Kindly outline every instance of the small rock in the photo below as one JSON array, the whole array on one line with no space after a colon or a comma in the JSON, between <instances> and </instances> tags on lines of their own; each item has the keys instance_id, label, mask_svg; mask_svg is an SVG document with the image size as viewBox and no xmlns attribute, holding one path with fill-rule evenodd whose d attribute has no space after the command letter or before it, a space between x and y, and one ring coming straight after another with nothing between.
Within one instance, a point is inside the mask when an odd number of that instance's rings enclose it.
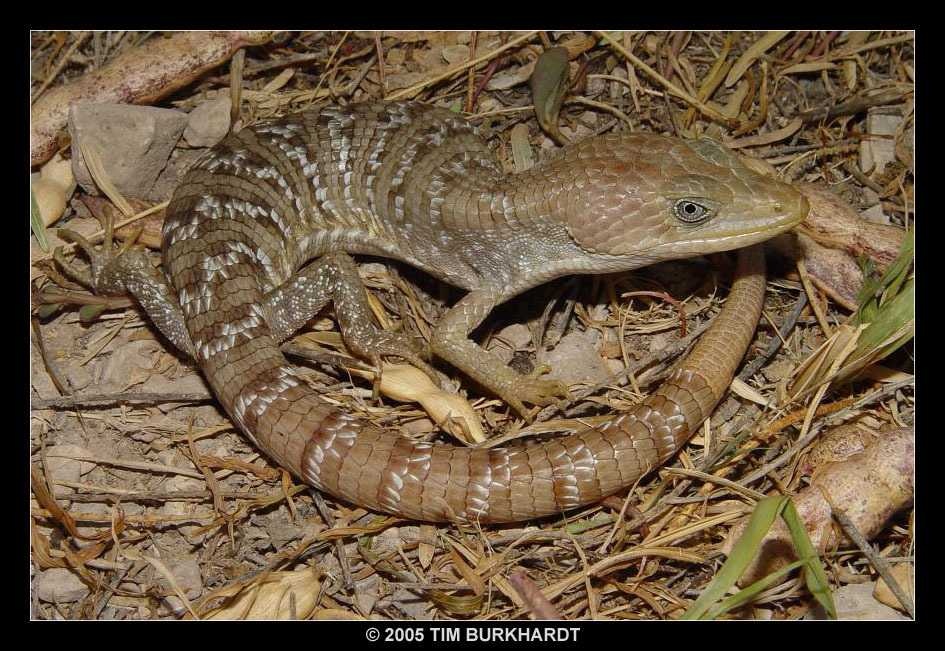
<instances>
[{"instance_id":1,"label":"small rock","mask_svg":"<svg viewBox=\"0 0 945 651\"><path fill-rule=\"evenodd\" d=\"M442 49L442 55L445 60L452 65L456 65L464 63L469 60L470 54L470 49L467 45L461 44L459 45L455 45L447 46Z\"/></svg>"},{"instance_id":2,"label":"small rock","mask_svg":"<svg viewBox=\"0 0 945 651\"><path fill-rule=\"evenodd\" d=\"M30 348L31 358L31 366L32 372L31 374L30 385L37 398L49 398L58 396L59 392L51 377L46 369L41 356L35 345L31 344Z\"/></svg>"},{"instance_id":3,"label":"small rock","mask_svg":"<svg viewBox=\"0 0 945 651\"><path fill-rule=\"evenodd\" d=\"M156 342L150 341L132 341L123 344L115 349L109 356L103 370L101 381L119 390L128 389L130 378L140 378L143 372L147 380L152 367L151 357ZM159 389L150 388L150 390L159 391Z\"/></svg>"},{"instance_id":4,"label":"small rock","mask_svg":"<svg viewBox=\"0 0 945 651\"><path fill-rule=\"evenodd\" d=\"M40 573L34 584L34 588L39 599L51 603L69 603L79 601L89 593L88 587L82 582L77 574L65 568L51 568Z\"/></svg>"},{"instance_id":5,"label":"small rock","mask_svg":"<svg viewBox=\"0 0 945 651\"><path fill-rule=\"evenodd\" d=\"M508 69L498 73L491 77L486 87L489 90L507 90L524 83L528 82L534 70L537 58L524 65Z\"/></svg>"},{"instance_id":6,"label":"small rock","mask_svg":"<svg viewBox=\"0 0 945 651\"><path fill-rule=\"evenodd\" d=\"M144 430L138 430L130 433L130 438L136 441L146 443L151 443L161 437L160 433Z\"/></svg>"},{"instance_id":7,"label":"small rock","mask_svg":"<svg viewBox=\"0 0 945 651\"><path fill-rule=\"evenodd\" d=\"M149 193L147 199L151 201L161 202L170 199L174 191L178 186L186 173L198 158L206 152L202 149L175 149L168 163L161 172Z\"/></svg>"},{"instance_id":8,"label":"small rock","mask_svg":"<svg viewBox=\"0 0 945 651\"><path fill-rule=\"evenodd\" d=\"M385 555L396 552L398 548L402 547L404 540L398 527L390 527L379 534L373 539L372 551L381 555Z\"/></svg>"},{"instance_id":9,"label":"small rock","mask_svg":"<svg viewBox=\"0 0 945 651\"><path fill-rule=\"evenodd\" d=\"M625 370L625 367L623 363L620 359L605 359L604 362L606 367L613 376L617 375Z\"/></svg>"},{"instance_id":10,"label":"small rock","mask_svg":"<svg viewBox=\"0 0 945 651\"><path fill-rule=\"evenodd\" d=\"M568 384L580 383L585 384L596 384L608 381L613 377L597 350L596 343L600 333L589 331L577 331L569 333L563 337L558 345L547 354L544 361L553 369L546 377L550 379L558 379Z\"/></svg>"},{"instance_id":11,"label":"small rock","mask_svg":"<svg viewBox=\"0 0 945 651\"><path fill-rule=\"evenodd\" d=\"M168 562L167 566L178 585L188 599L196 599L202 593L203 587L203 582L201 572L196 559L192 557L188 557L174 562ZM169 590L173 590L170 585L162 576L161 585Z\"/></svg>"},{"instance_id":12,"label":"small rock","mask_svg":"<svg viewBox=\"0 0 945 651\"><path fill-rule=\"evenodd\" d=\"M914 173L914 124L911 124L904 132L896 148L897 157L901 163L907 167L910 173Z\"/></svg>"},{"instance_id":13,"label":"small rock","mask_svg":"<svg viewBox=\"0 0 945 651\"><path fill-rule=\"evenodd\" d=\"M403 589L397 589L389 596L384 599L401 611L411 620L422 621L432 620L436 612L435 607L431 605L429 601L409 590Z\"/></svg>"},{"instance_id":14,"label":"small rock","mask_svg":"<svg viewBox=\"0 0 945 651\"><path fill-rule=\"evenodd\" d=\"M271 543L275 550L281 550L290 543L300 538L302 534L302 527L291 521L287 515L284 517L278 517L273 520L267 528Z\"/></svg>"},{"instance_id":15,"label":"small rock","mask_svg":"<svg viewBox=\"0 0 945 651\"><path fill-rule=\"evenodd\" d=\"M89 386L93 380L91 373L86 365L70 365L64 370L72 390L79 391Z\"/></svg>"},{"instance_id":16,"label":"small rock","mask_svg":"<svg viewBox=\"0 0 945 651\"><path fill-rule=\"evenodd\" d=\"M91 145L98 153L105 171L111 181L124 196L145 199L167 162L187 123L187 115L181 111L151 107L120 104L99 104L80 102L70 107L69 130L73 144L73 169L76 180L85 191L91 194L100 194L85 163L81 148L83 144Z\"/></svg>"},{"instance_id":17,"label":"small rock","mask_svg":"<svg viewBox=\"0 0 945 651\"><path fill-rule=\"evenodd\" d=\"M230 128L230 122L232 102L229 96L222 96L199 104L189 115L183 135L188 144L195 147L212 147L222 140L227 134Z\"/></svg>"},{"instance_id":18,"label":"small rock","mask_svg":"<svg viewBox=\"0 0 945 651\"><path fill-rule=\"evenodd\" d=\"M72 444L59 444L46 449L46 466L52 479L56 480L78 482L81 476L94 470L95 464L87 461L80 461L70 457L91 455L92 453L86 448Z\"/></svg>"},{"instance_id":19,"label":"small rock","mask_svg":"<svg viewBox=\"0 0 945 651\"><path fill-rule=\"evenodd\" d=\"M902 120L902 116L885 114L873 109L867 114L867 133L873 137L862 140L860 148L860 167L866 174L882 173L887 164L896 160L896 155L894 138Z\"/></svg>"},{"instance_id":20,"label":"small rock","mask_svg":"<svg viewBox=\"0 0 945 651\"><path fill-rule=\"evenodd\" d=\"M869 208L860 212L861 217L870 222L887 225L891 223L889 217L884 212L881 204L877 203Z\"/></svg>"},{"instance_id":21,"label":"small rock","mask_svg":"<svg viewBox=\"0 0 945 651\"><path fill-rule=\"evenodd\" d=\"M379 591L381 584L381 580L379 574L373 574L366 578L355 582L355 587L354 591L356 600L361 614L367 616L372 612L379 598Z\"/></svg>"},{"instance_id":22,"label":"small rock","mask_svg":"<svg viewBox=\"0 0 945 651\"><path fill-rule=\"evenodd\" d=\"M107 531L108 525L107 523L113 515L113 505L105 503L87 503L82 505L83 512L92 516L99 516L98 520L88 525L81 525L77 528L80 535L90 539L103 534L103 528ZM77 541L78 546L83 547L93 544L91 541Z\"/></svg>"},{"instance_id":23,"label":"small rock","mask_svg":"<svg viewBox=\"0 0 945 651\"><path fill-rule=\"evenodd\" d=\"M526 348L531 342L532 336L527 326L519 323L515 323L504 328L490 338L487 349L505 363L510 361L515 352Z\"/></svg>"},{"instance_id":24,"label":"small rock","mask_svg":"<svg viewBox=\"0 0 945 651\"><path fill-rule=\"evenodd\" d=\"M873 587L872 582L862 584L850 584L842 586L833 593L833 598L839 620L906 620L910 619L896 610L885 605L872 597ZM815 608L803 618L806 619L822 619L826 617L819 608Z\"/></svg>"}]
</instances>

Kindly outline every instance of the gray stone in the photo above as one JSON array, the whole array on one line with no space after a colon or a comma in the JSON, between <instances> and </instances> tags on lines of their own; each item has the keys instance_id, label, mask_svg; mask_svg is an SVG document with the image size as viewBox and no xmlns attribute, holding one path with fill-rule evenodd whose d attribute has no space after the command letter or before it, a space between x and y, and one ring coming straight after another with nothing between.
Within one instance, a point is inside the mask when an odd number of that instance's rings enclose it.
<instances>
[{"instance_id":1,"label":"gray stone","mask_svg":"<svg viewBox=\"0 0 945 651\"><path fill-rule=\"evenodd\" d=\"M568 384L580 383L585 384L596 384L608 381L613 377L597 349L596 342L599 335L596 331L575 331L564 336L556 347L548 353L543 361L551 366L552 370L546 377L550 379L558 379Z\"/></svg>"},{"instance_id":2,"label":"gray stone","mask_svg":"<svg viewBox=\"0 0 945 651\"><path fill-rule=\"evenodd\" d=\"M842 586L833 592L833 598L839 620L909 620L910 618L878 601L873 597L874 583L863 583L861 584L849 584ZM813 609L804 619L824 619L825 615L817 609Z\"/></svg>"},{"instance_id":3,"label":"gray stone","mask_svg":"<svg viewBox=\"0 0 945 651\"><path fill-rule=\"evenodd\" d=\"M885 114L873 108L868 114L866 122L867 132L873 138L867 138L861 141L860 150L860 167L866 174L882 173L887 164L896 160L895 143L894 138L898 128L902 121L902 116Z\"/></svg>"},{"instance_id":4,"label":"gray stone","mask_svg":"<svg viewBox=\"0 0 945 651\"><path fill-rule=\"evenodd\" d=\"M203 581L201 572L196 558L188 557L172 563L168 563L168 567L178 585L188 599L195 599L200 596L203 590Z\"/></svg>"},{"instance_id":5,"label":"gray stone","mask_svg":"<svg viewBox=\"0 0 945 651\"><path fill-rule=\"evenodd\" d=\"M168 163L161 172L157 180L149 193L147 198L152 201L161 202L170 199L174 191L180 183L186 173L197 159L205 153L205 149L190 150L178 149L172 154Z\"/></svg>"},{"instance_id":6,"label":"gray stone","mask_svg":"<svg viewBox=\"0 0 945 651\"><path fill-rule=\"evenodd\" d=\"M87 461L80 461L69 457L88 456L92 454L88 449L72 444L60 444L46 448L46 465L52 480L78 482L81 476L94 470L95 464Z\"/></svg>"},{"instance_id":7,"label":"gray stone","mask_svg":"<svg viewBox=\"0 0 945 651\"><path fill-rule=\"evenodd\" d=\"M176 110L121 104L99 104L80 102L70 108L69 129L73 145L73 171L79 185L88 193L100 194L89 172L82 154L82 145L90 145L97 151L105 171L116 188L126 197L146 199L168 160L186 125L188 115Z\"/></svg>"},{"instance_id":8,"label":"gray stone","mask_svg":"<svg viewBox=\"0 0 945 651\"><path fill-rule=\"evenodd\" d=\"M230 127L230 115L232 102L229 96L223 96L200 104L189 114L186 127L183 133L184 138L192 147L212 147L225 137Z\"/></svg>"},{"instance_id":9,"label":"gray stone","mask_svg":"<svg viewBox=\"0 0 945 651\"><path fill-rule=\"evenodd\" d=\"M51 568L40 573L34 584L34 588L39 599L51 603L69 603L79 601L89 593L89 589L74 572L64 568Z\"/></svg>"}]
</instances>

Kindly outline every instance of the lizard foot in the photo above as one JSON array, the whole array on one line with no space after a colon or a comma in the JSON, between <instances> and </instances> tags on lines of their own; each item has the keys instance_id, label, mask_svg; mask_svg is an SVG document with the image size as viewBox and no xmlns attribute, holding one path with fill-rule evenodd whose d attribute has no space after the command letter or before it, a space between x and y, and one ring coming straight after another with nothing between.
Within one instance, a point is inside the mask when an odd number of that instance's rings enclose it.
<instances>
[{"instance_id":1,"label":"lizard foot","mask_svg":"<svg viewBox=\"0 0 945 651\"><path fill-rule=\"evenodd\" d=\"M103 219L104 239L102 247L96 247L80 234L68 229L59 229L58 233L61 238L78 246L90 261L90 271L83 271L66 261L61 246L54 249L53 256L56 262L66 275L98 294L124 293L120 286L115 286L111 279L115 277L124 261L123 256L130 250L137 238L137 234L130 238L118 249L113 246L113 221L110 216Z\"/></svg>"},{"instance_id":2,"label":"lizard foot","mask_svg":"<svg viewBox=\"0 0 945 651\"><path fill-rule=\"evenodd\" d=\"M572 397L568 388L565 384L557 380L550 380L542 379L538 376L551 370L543 364L530 375L516 378L515 384L500 392L500 397L508 403L521 417L527 421L531 420L532 412L523 405L527 402L534 405L543 406L550 404L559 399L568 400Z\"/></svg>"},{"instance_id":3,"label":"lizard foot","mask_svg":"<svg viewBox=\"0 0 945 651\"><path fill-rule=\"evenodd\" d=\"M424 359L428 354L409 337L402 333L383 330L371 324L370 332L359 332L357 336L346 336L346 342L353 353L362 358L370 361L376 370L377 384L380 379L382 358L387 357L399 358L413 365L427 374L437 386L441 386L441 382L435 371Z\"/></svg>"}]
</instances>

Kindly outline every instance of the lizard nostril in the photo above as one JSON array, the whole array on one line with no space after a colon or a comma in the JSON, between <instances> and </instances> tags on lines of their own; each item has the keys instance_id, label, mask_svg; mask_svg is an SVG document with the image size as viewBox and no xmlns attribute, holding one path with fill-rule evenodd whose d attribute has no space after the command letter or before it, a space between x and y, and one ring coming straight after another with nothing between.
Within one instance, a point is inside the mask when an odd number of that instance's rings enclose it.
<instances>
[{"instance_id":1,"label":"lizard nostril","mask_svg":"<svg viewBox=\"0 0 945 651\"><path fill-rule=\"evenodd\" d=\"M776 212L781 212L783 209L783 204L779 203L775 203L773 207Z\"/></svg>"}]
</instances>

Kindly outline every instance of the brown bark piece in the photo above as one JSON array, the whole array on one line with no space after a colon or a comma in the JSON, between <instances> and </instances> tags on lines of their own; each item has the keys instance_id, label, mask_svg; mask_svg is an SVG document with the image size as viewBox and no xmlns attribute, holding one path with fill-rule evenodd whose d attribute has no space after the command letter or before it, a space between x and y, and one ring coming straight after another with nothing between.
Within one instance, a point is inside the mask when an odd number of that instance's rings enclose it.
<instances>
[{"instance_id":1,"label":"brown bark piece","mask_svg":"<svg viewBox=\"0 0 945 651\"><path fill-rule=\"evenodd\" d=\"M49 90L36 101L31 110L30 146L31 166L41 164L56 151L58 134L66 125L70 106L79 101L148 104L188 84L208 70L226 61L242 46L263 44L274 34L269 31L213 31L175 33L165 38L155 38L138 47L121 54L105 66L74 81Z\"/></svg>"},{"instance_id":2,"label":"brown bark piece","mask_svg":"<svg viewBox=\"0 0 945 651\"><path fill-rule=\"evenodd\" d=\"M811 208L809 215L800 228L807 235L821 245L831 248L845 251L854 257L865 255L874 261L880 272L884 271L897 257L905 232L899 227L874 223L862 219L854 209L840 198L828 190L812 184L798 184L796 188L807 197Z\"/></svg>"}]
</instances>

